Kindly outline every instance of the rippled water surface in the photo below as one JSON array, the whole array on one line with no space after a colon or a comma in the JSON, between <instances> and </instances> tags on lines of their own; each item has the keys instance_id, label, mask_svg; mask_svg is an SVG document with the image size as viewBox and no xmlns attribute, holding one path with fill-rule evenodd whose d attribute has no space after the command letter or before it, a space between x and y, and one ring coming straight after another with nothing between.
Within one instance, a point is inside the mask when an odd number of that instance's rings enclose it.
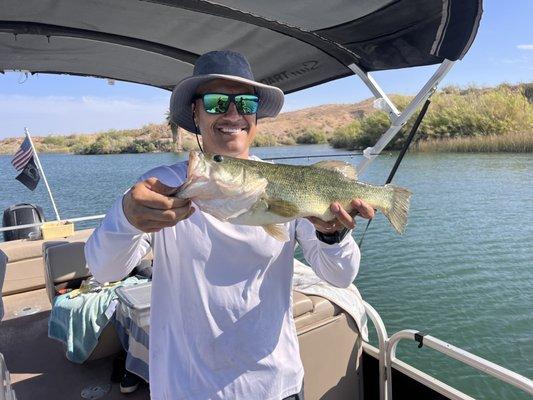
<instances>
[{"instance_id":1,"label":"rippled water surface","mask_svg":"<svg viewBox=\"0 0 533 400\"><path fill-rule=\"evenodd\" d=\"M533 371L533 155L501 154L408 154L393 181L412 190L413 195L408 227L404 236L397 235L382 215L375 218L364 239L362 264L355 282L366 300L375 307L385 322L389 335L401 329L421 330L531 378ZM183 158L172 154L98 156L42 155L41 160L54 194L62 219L104 213L115 198L130 186L138 176L155 166L173 163ZM427 348L417 349L416 344L405 342L399 346L398 356L475 397L485 399L527 399L523 393L451 360ZM0 206L4 209L14 203L29 202L41 205L51 220L53 212L44 186L41 182L33 194L14 179L15 173L9 163L10 157L0 155ZM299 146L257 149L254 153L263 157L333 153L327 146ZM380 155L361 179L373 183L384 183L395 160L394 155ZM313 162L305 158L286 162L306 164ZM364 224L360 222L355 235L358 240ZM358 158L343 158L357 164ZM89 222L76 227L95 226Z\"/></svg>"}]
</instances>

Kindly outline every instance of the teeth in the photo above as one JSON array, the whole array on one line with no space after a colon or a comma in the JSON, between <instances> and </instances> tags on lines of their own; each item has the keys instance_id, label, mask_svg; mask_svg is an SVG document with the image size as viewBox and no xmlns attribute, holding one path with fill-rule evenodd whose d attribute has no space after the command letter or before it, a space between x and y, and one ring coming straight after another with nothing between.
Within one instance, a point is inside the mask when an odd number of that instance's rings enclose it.
<instances>
[{"instance_id":1,"label":"teeth","mask_svg":"<svg viewBox=\"0 0 533 400\"><path fill-rule=\"evenodd\" d=\"M225 133L236 133L241 131L241 129L239 128L219 128L219 130Z\"/></svg>"}]
</instances>

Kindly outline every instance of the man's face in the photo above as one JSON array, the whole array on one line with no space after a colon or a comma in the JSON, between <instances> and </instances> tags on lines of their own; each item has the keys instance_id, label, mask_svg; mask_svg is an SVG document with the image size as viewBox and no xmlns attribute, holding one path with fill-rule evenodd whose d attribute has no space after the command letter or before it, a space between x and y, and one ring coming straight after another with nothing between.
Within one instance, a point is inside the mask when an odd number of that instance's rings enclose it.
<instances>
[{"instance_id":1,"label":"man's face","mask_svg":"<svg viewBox=\"0 0 533 400\"><path fill-rule=\"evenodd\" d=\"M242 158L248 158L249 152L249 148L255 137L257 128L256 121L256 115L242 115L238 113L234 102L231 102L227 112L223 114L210 114L205 111L202 100L198 98L193 105L193 112L195 115L196 122L202 135L202 140L203 146L206 152L225 155ZM198 95L209 93L236 94L254 94L253 87L239 83L221 79L218 79L208 82L200 86L197 90Z\"/></svg>"}]
</instances>

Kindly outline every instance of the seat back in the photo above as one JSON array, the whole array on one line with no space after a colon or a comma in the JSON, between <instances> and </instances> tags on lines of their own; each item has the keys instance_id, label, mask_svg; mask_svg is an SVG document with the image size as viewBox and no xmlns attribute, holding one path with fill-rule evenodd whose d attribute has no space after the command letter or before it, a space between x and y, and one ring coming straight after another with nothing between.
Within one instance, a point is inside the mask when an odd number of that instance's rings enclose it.
<instances>
[{"instance_id":1,"label":"seat back","mask_svg":"<svg viewBox=\"0 0 533 400\"><path fill-rule=\"evenodd\" d=\"M305 372L305 380L304 389L306 398L325 400L355 400L363 398L362 369L362 340L355 322L345 311L328 300L318 296L307 295L297 292L293 292L293 315L297 331L300 349L300 354Z\"/></svg>"},{"instance_id":2,"label":"seat back","mask_svg":"<svg viewBox=\"0 0 533 400\"><path fill-rule=\"evenodd\" d=\"M83 280L91 276L86 263L84 252L85 242L82 241L78 242L48 242L43 245L44 268L45 282L48 296L51 302L58 293L59 289L65 287L78 287Z\"/></svg>"},{"instance_id":3,"label":"seat back","mask_svg":"<svg viewBox=\"0 0 533 400\"><path fill-rule=\"evenodd\" d=\"M45 281L47 293L51 303L60 289L67 288L77 288L83 280L91 276L90 272L87 267L84 251L85 243L83 240L78 242L48 242L43 245L43 253L45 269ZM96 360L102 358L118 353L122 348L116 332L112 324L108 324L101 333L97 345L86 361Z\"/></svg>"}]
</instances>

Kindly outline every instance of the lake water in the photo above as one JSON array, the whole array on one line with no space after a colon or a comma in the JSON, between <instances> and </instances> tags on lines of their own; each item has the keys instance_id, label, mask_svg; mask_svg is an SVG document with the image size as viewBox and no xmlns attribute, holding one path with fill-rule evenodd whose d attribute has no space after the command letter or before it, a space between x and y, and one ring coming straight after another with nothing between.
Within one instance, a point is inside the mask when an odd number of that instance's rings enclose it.
<instances>
[{"instance_id":1,"label":"lake water","mask_svg":"<svg viewBox=\"0 0 533 400\"><path fill-rule=\"evenodd\" d=\"M355 282L366 300L381 314L390 335L402 329L417 329L458 346L528 377L533 378L533 154L408 154L397 173L393 183L410 188L413 194L407 231L403 236L397 235L383 216L378 215L371 225L363 243L361 268ZM62 219L104 213L115 199L141 175L154 166L176 163L184 157L172 154L143 154L137 155L82 156L70 155L42 155L41 160L56 200ZM518 390L447 358L426 347L418 350L416 343L402 342L399 347L399 357L469 394L481 399L527 399L526 395ZM14 179L16 173L9 163L11 156L0 156L0 206L4 209L15 203L28 202L42 205L49 220L53 218L53 212L43 183L32 193ZM254 154L264 157L271 157L334 153L329 147L322 145L255 149ZM380 155L361 179L373 183L384 183L397 155ZM358 239L364 225L361 220L354 236ZM315 162L304 159L286 161L301 164ZM95 223L78 224L77 228L94 226ZM344 159L357 164L358 157Z\"/></svg>"}]
</instances>

